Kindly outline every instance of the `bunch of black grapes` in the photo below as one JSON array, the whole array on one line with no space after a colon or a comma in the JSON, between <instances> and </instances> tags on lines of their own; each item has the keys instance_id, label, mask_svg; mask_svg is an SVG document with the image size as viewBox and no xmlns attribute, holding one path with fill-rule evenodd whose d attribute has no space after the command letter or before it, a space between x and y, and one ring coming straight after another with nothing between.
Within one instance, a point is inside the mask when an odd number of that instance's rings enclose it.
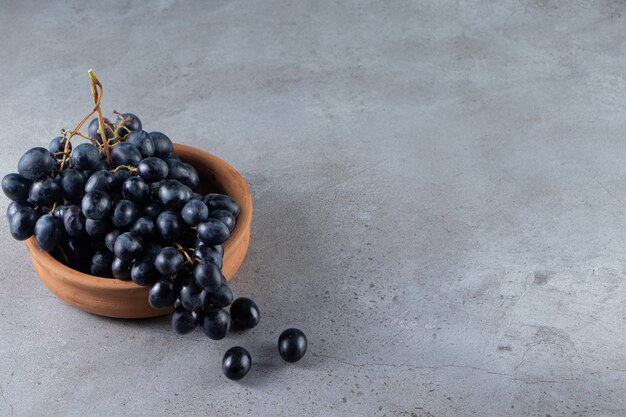
<instances>
[{"instance_id":1,"label":"bunch of black grapes","mask_svg":"<svg viewBox=\"0 0 626 417\"><path fill-rule=\"evenodd\" d=\"M19 160L17 173L7 174L2 181L2 190L12 201L7 211L11 235L19 241L34 236L37 245L71 268L101 277L131 280L138 285L150 287L148 302L155 310L173 305L172 326L177 334L188 334L200 326L208 337L215 340L224 339L232 325L240 329L248 329L257 325L260 318L259 309L252 299L242 297L235 300L230 286L222 274L224 246L235 226L240 209L236 201L227 195L212 193L203 196L195 192L199 184L199 177L195 168L174 155L172 141L162 132L145 132L137 115L127 113L118 115L115 123L104 118L106 145L102 141L98 118L93 119L88 126L88 142L72 147L67 135L53 138L48 148L37 147L29 150ZM307 341L303 333L296 329L287 329L279 338L279 354L288 362L298 361L306 353ZM234 381L246 375L251 365L250 355L244 348L234 347L225 353L222 364L225 375Z\"/></svg>"},{"instance_id":2,"label":"bunch of black grapes","mask_svg":"<svg viewBox=\"0 0 626 417\"><path fill-rule=\"evenodd\" d=\"M97 117L88 125L88 135L93 141L73 147L64 136L54 138L47 149L39 147L28 150L20 159L17 173L7 174L2 181L3 192L12 200L7 212L11 234L15 239L24 240L33 235L39 247L74 269L98 276L132 281L139 285L151 287L148 301L153 308L158 309L174 305L172 328L179 334L189 333L200 325L209 338L218 339L225 337L231 324L231 317L225 309L233 302L233 292L221 272L224 250L222 246L235 226L240 209L237 203L227 195L215 194L200 195L193 191L199 186L199 176L194 167L175 157L171 140L164 133L144 131L137 115L118 114L116 124L105 118L104 123L111 163L105 154ZM258 308L251 300L243 299L236 303L246 306L232 319L235 323L248 328L256 325L259 317Z\"/></svg>"}]
</instances>

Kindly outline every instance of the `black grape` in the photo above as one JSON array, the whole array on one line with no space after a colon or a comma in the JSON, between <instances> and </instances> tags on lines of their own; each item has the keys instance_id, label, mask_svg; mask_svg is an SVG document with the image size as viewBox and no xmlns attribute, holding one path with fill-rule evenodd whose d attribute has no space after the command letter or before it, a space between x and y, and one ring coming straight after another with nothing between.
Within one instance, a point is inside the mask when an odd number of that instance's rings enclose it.
<instances>
[{"instance_id":1,"label":"black grape","mask_svg":"<svg viewBox=\"0 0 626 417\"><path fill-rule=\"evenodd\" d=\"M238 329L250 329L256 326L260 320L260 313L258 307L254 301L245 297L240 297L233 301L230 307L230 315L233 322Z\"/></svg>"},{"instance_id":2,"label":"black grape","mask_svg":"<svg viewBox=\"0 0 626 417\"><path fill-rule=\"evenodd\" d=\"M236 381L242 379L249 372L252 363L250 354L247 350L240 346L236 346L229 349L225 354L222 361L222 369L224 374L228 379Z\"/></svg>"},{"instance_id":3,"label":"black grape","mask_svg":"<svg viewBox=\"0 0 626 417\"><path fill-rule=\"evenodd\" d=\"M83 236L86 232L86 220L84 215L80 207L76 205L72 205L67 207L64 214L63 218L63 222L65 230L70 237L79 237Z\"/></svg>"},{"instance_id":4,"label":"black grape","mask_svg":"<svg viewBox=\"0 0 626 417\"><path fill-rule=\"evenodd\" d=\"M171 155L173 150L173 146L172 142L169 137L164 134L160 132L150 132L149 134L154 144L155 149L154 156L161 157L165 157Z\"/></svg>"},{"instance_id":5,"label":"black grape","mask_svg":"<svg viewBox=\"0 0 626 417\"><path fill-rule=\"evenodd\" d=\"M29 196L30 201L39 206L48 207L61 198L61 189L58 183L53 179L49 177L45 177L34 181L30 189Z\"/></svg>"},{"instance_id":6,"label":"black grape","mask_svg":"<svg viewBox=\"0 0 626 417\"><path fill-rule=\"evenodd\" d=\"M120 200L115 204L111 218L114 226L118 228L125 228L129 227L136 221L139 216L139 211L135 205L135 204L130 201L126 200Z\"/></svg>"},{"instance_id":7,"label":"black grape","mask_svg":"<svg viewBox=\"0 0 626 417\"><path fill-rule=\"evenodd\" d=\"M65 238L66 235L62 220L55 216L50 214L45 214L38 219L34 228L35 241L42 250L49 252L58 247Z\"/></svg>"},{"instance_id":8,"label":"black grape","mask_svg":"<svg viewBox=\"0 0 626 417\"><path fill-rule=\"evenodd\" d=\"M161 278L150 290L148 298L149 305L153 308L156 309L164 308L174 303L177 297L175 283L171 279L167 278Z\"/></svg>"},{"instance_id":9,"label":"black grape","mask_svg":"<svg viewBox=\"0 0 626 417\"><path fill-rule=\"evenodd\" d=\"M201 321L202 330L210 339L217 340L223 339L227 334L230 328L231 321L228 312L222 308L216 307L211 307L206 309L202 312Z\"/></svg>"},{"instance_id":10,"label":"black grape","mask_svg":"<svg viewBox=\"0 0 626 417\"><path fill-rule=\"evenodd\" d=\"M33 180L50 175L55 165L55 159L50 155L49 151L42 147L37 147L29 150L21 157L18 163L18 170L19 174L28 179Z\"/></svg>"},{"instance_id":11,"label":"black grape","mask_svg":"<svg viewBox=\"0 0 626 417\"><path fill-rule=\"evenodd\" d=\"M138 175L147 182L155 182L163 180L167 177L168 173L168 166L166 162L161 159L154 157L149 157L142 160L138 166Z\"/></svg>"},{"instance_id":12,"label":"black grape","mask_svg":"<svg viewBox=\"0 0 626 417\"><path fill-rule=\"evenodd\" d=\"M7 197L13 201L23 202L27 200L29 195L29 191L33 181L22 176L22 175L15 173L10 173L5 176L2 180L2 189L4 193Z\"/></svg>"},{"instance_id":13,"label":"black grape","mask_svg":"<svg viewBox=\"0 0 626 417\"><path fill-rule=\"evenodd\" d=\"M228 211L222 209L211 212L209 218L217 219L226 225L231 233L235 226L235 217Z\"/></svg>"},{"instance_id":14,"label":"black grape","mask_svg":"<svg viewBox=\"0 0 626 417\"><path fill-rule=\"evenodd\" d=\"M165 211L160 213L156 221L156 228L159 235L166 241L171 241L176 239L183 233L184 227L183 222L179 215L174 212L170 211Z\"/></svg>"},{"instance_id":15,"label":"black grape","mask_svg":"<svg viewBox=\"0 0 626 417\"><path fill-rule=\"evenodd\" d=\"M136 167L140 162L142 158L141 154L137 147L130 143L122 142L113 147L110 154L112 160L112 164L114 168L120 166L120 165Z\"/></svg>"},{"instance_id":16,"label":"black grape","mask_svg":"<svg viewBox=\"0 0 626 417\"><path fill-rule=\"evenodd\" d=\"M172 327L175 333L182 335L187 334L193 331L198 325L199 321L198 316L196 312L186 310L184 307L180 306L176 307L174 312L172 315Z\"/></svg>"},{"instance_id":17,"label":"black grape","mask_svg":"<svg viewBox=\"0 0 626 417\"><path fill-rule=\"evenodd\" d=\"M109 215L111 210L112 202L110 196L104 192L100 191L93 191L95 192L88 193L84 196L81 203L82 211L86 218L99 220Z\"/></svg>"},{"instance_id":18,"label":"black grape","mask_svg":"<svg viewBox=\"0 0 626 417\"><path fill-rule=\"evenodd\" d=\"M97 250L91 259L90 273L97 276L106 277L110 277L112 274L112 263L114 259L113 254L107 250Z\"/></svg>"},{"instance_id":19,"label":"black grape","mask_svg":"<svg viewBox=\"0 0 626 417\"><path fill-rule=\"evenodd\" d=\"M48 150L52 154L64 153L65 147L67 140L62 136L58 136L54 138L50 142ZM68 149L71 153L72 147L71 141ZM56 157L61 157L60 155Z\"/></svg>"},{"instance_id":20,"label":"black grape","mask_svg":"<svg viewBox=\"0 0 626 417\"><path fill-rule=\"evenodd\" d=\"M136 130L130 133L129 133L125 140L126 142L136 146L140 152L143 158L147 158L153 156L155 151L155 147L153 142L150 136L146 131L140 130Z\"/></svg>"},{"instance_id":21,"label":"black grape","mask_svg":"<svg viewBox=\"0 0 626 417\"><path fill-rule=\"evenodd\" d=\"M100 162L101 158L100 152L96 146L90 143L82 143L72 150L71 155L72 167L78 169L85 171L90 171L96 168Z\"/></svg>"},{"instance_id":22,"label":"black grape","mask_svg":"<svg viewBox=\"0 0 626 417\"><path fill-rule=\"evenodd\" d=\"M172 247L165 247L159 252L154 261L155 268L158 270L161 275L168 276L173 275L180 271L184 266L184 257L182 253L177 249Z\"/></svg>"},{"instance_id":23,"label":"black grape","mask_svg":"<svg viewBox=\"0 0 626 417\"><path fill-rule=\"evenodd\" d=\"M138 257L142 253L143 249L143 244L140 238L133 234L129 232L125 232L118 236L115 242L114 246L114 250L115 256L121 259L126 261L130 261Z\"/></svg>"},{"instance_id":24,"label":"black grape","mask_svg":"<svg viewBox=\"0 0 626 417\"><path fill-rule=\"evenodd\" d=\"M194 226L198 225L201 222L206 220L209 216L209 211L205 203L201 201L196 199L192 199L185 204L181 211L181 215L184 221L188 224Z\"/></svg>"},{"instance_id":25,"label":"black grape","mask_svg":"<svg viewBox=\"0 0 626 417\"><path fill-rule=\"evenodd\" d=\"M150 189L148 185L141 177L134 176L127 179L124 183L122 189L122 193L125 199L130 201L134 203L139 206L143 206L144 204L148 203L150 196Z\"/></svg>"},{"instance_id":26,"label":"black grape","mask_svg":"<svg viewBox=\"0 0 626 417\"><path fill-rule=\"evenodd\" d=\"M113 175L110 171L106 170L100 170L95 172L90 176L85 185L85 192L89 193L90 192L97 191L110 192L113 188L114 183L114 179Z\"/></svg>"},{"instance_id":27,"label":"black grape","mask_svg":"<svg viewBox=\"0 0 626 417\"><path fill-rule=\"evenodd\" d=\"M208 220L199 224L197 230L198 234L198 238L204 243L211 245L221 244L227 240L230 236L230 232L227 226L222 222L218 220L209 218Z\"/></svg>"},{"instance_id":28,"label":"black grape","mask_svg":"<svg viewBox=\"0 0 626 417\"><path fill-rule=\"evenodd\" d=\"M219 267L215 264L211 262L202 261L197 264L194 270L195 281L196 281L198 285L208 292L213 292L219 290L222 284L222 273Z\"/></svg>"},{"instance_id":29,"label":"black grape","mask_svg":"<svg viewBox=\"0 0 626 417\"><path fill-rule=\"evenodd\" d=\"M60 184L63 198L70 202L75 204L80 203L85 193L85 186L87 179L84 173L80 170L72 168L68 168L63 170L60 176Z\"/></svg>"}]
</instances>

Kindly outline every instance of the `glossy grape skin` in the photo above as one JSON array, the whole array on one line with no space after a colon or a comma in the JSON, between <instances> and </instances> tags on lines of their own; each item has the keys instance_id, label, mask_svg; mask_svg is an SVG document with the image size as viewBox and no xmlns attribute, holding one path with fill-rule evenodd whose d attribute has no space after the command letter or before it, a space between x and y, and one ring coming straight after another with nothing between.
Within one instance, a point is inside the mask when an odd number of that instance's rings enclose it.
<instances>
[{"instance_id":1,"label":"glossy grape skin","mask_svg":"<svg viewBox=\"0 0 626 417\"><path fill-rule=\"evenodd\" d=\"M118 229L114 229L110 231L105 235L104 240L105 245L109 251L114 252L114 247L116 239L117 239L122 232Z\"/></svg>"},{"instance_id":2,"label":"glossy grape skin","mask_svg":"<svg viewBox=\"0 0 626 417\"><path fill-rule=\"evenodd\" d=\"M52 154L54 154L63 153L65 149L65 145L67 141L63 136L58 136L54 138L53 138L50 143L48 149L48 151ZM71 141L68 149L71 153L72 147ZM58 155L57 158L61 158L61 155Z\"/></svg>"},{"instance_id":3,"label":"glossy grape skin","mask_svg":"<svg viewBox=\"0 0 626 417\"><path fill-rule=\"evenodd\" d=\"M119 200L115 205L113 212L111 217L113 225L118 228L125 228L129 227L138 219L139 215L139 211L135 204L128 200Z\"/></svg>"},{"instance_id":4,"label":"glossy grape skin","mask_svg":"<svg viewBox=\"0 0 626 417\"><path fill-rule=\"evenodd\" d=\"M200 244L195 246L194 257L197 259L204 261L210 262L216 265L217 267L222 268L223 264L223 256L217 248L222 245L213 246L200 243Z\"/></svg>"},{"instance_id":5,"label":"glossy grape skin","mask_svg":"<svg viewBox=\"0 0 626 417\"><path fill-rule=\"evenodd\" d=\"M63 220L63 218L68 206L64 205L57 205L54 210L53 213L54 216L60 218L62 222Z\"/></svg>"},{"instance_id":6,"label":"glossy grape skin","mask_svg":"<svg viewBox=\"0 0 626 417\"><path fill-rule=\"evenodd\" d=\"M280 356L287 362L293 363L299 361L305 354L307 349L308 343L307 339L304 333L298 329L290 328L282 332L278 340L278 348Z\"/></svg>"},{"instance_id":7,"label":"glossy grape skin","mask_svg":"<svg viewBox=\"0 0 626 417\"><path fill-rule=\"evenodd\" d=\"M97 250L91 259L90 272L93 275L104 277L110 277L112 274L112 263L114 259L113 254L107 250Z\"/></svg>"},{"instance_id":8,"label":"glossy grape skin","mask_svg":"<svg viewBox=\"0 0 626 417\"><path fill-rule=\"evenodd\" d=\"M177 210L181 209L191 198L193 193L190 188L176 180L166 180L159 186L158 194L160 202L167 208Z\"/></svg>"},{"instance_id":9,"label":"glossy grape skin","mask_svg":"<svg viewBox=\"0 0 626 417\"><path fill-rule=\"evenodd\" d=\"M180 216L174 212L170 211L165 211L160 213L156 221L156 228L159 236L160 236L166 241L171 241L176 239L183 233L184 227L183 222Z\"/></svg>"},{"instance_id":10,"label":"glossy grape skin","mask_svg":"<svg viewBox=\"0 0 626 417\"><path fill-rule=\"evenodd\" d=\"M137 285L146 286L153 286L160 277L158 272L154 266L154 256L147 255L141 257L134 262L131 269L131 278Z\"/></svg>"},{"instance_id":11,"label":"glossy grape skin","mask_svg":"<svg viewBox=\"0 0 626 417\"><path fill-rule=\"evenodd\" d=\"M235 326L240 329L250 329L256 326L260 320L260 313L258 307L254 301L245 297L240 297L233 301L230 307L230 316Z\"/></svg>"},{"instance_id":12,"label":"glossy grape skin","mask_svg":"<svg viewBox=\"0 0 626 417\"><path fill-rule=\"evenodd\" d=\"M148 298L148 303L152 308L157 309L164 308L174 303L177 296L175 283L171 279L167 278L161 278L150 290Z\"/></svg>"},{"instance_id":13,"label":"glossy grape skin","mask_svg":"<svg viewBox=\"0 0 626 417\"><path fill-rule=\"evenodd\" d=\"M220 244L226 241L230 236L230 232L225 224L217 219L213 219L209 218L208 220L199 224L197 230L198 234L198 238L204 243L210 245L215 245Z\"/></svg>"},{"instance_id":14,"label":"glossy grape skin","mask_svg":"<svg viewBox=\"0 0 626 417\"><path fill-rule=\"evenodd\" d=\"M150 198L150 189L148 184L141 178L136 176L132 176L125 181L122 188L122 193L125 199L132 202L138 206L142 206L148 202Z\"/></svg>"},{"instance_id":15,"label":"glossy grape skin","mask_svg":"<svg viewBox=\"0 0 626 417\"><path fill-rule=\"evenodd\" d=\"M119 259L119 258L115 257L112 262L112 273L115 278L122 280L127 281L131 279L131 270L133 263Z\"/></svg>"},{"instance_id":16,"label":"glossy grape skin","mask_svg":"<svg viewBox=\"0 0 626 417\"><path fill-rule=\"evenodd\" d=\"M206 220L209 216L209 211L205 204L201 201L196 199L192 199L185 204L181 211L181 215L184 221L188 224L194 226L198 225L201 222Z\"/></svg>"},{"instance_id":17,"label":"glossy grape skin","mask_svg":"<svg viewBox=\"0 0 626 417\"><path fill-rule=\"evenodd\" d=\"M180 335L184 335L190 333L195 330L199 323L199 319L196 312L189 311L181 306L177 306L175 310L172 315L172 328L174 332Z\"/></svg>"},{"instance_id":18,"label":"glossy grape skin","mask_svg":"<svg viewBox=\"0 0 626 417\"><path fill-rule=\"evenodd\" d=\"M142 124L139 118L135 115L131 113L124 113L117 116L117 124L126 129L126 131L130 132L134 131L138 131L142 129Z\"/></svg>"},{"instance_id":19,"label":"glossy grape skin","mask_svg":"<svg viewBox=\"0 0 626 417\"><path fill-rule=\"evenodd\" d=\"M109 215L112 207L112 202L109 195L101 191L95 191L90 193L86 193L82 200L81 205L82 211L86 218L99 220Z\"/></svg>"},{"instance_id":20,"label":"glossy grape skin","mask_svg":"<svg viewBox=\"0 0 626 417\"><path fill-rule=\"evenodd\" d=\"M58 183L53 178L45 177L34 181L29 192L29 200L39 206L49 207L56 201L60 199L61 195L61 189Z\"/></svg>"},{"instance_id":21,"label":"glossy grape skin","mask_svg":"<svg viewBox=\"0 0 626 417\"><path fill-rule=\"evenodd\" d=\"M155 182L163 180L167 177L169 171L167 163L161 159L154 157L149 157L142 160L138 166L138 175L147 182Z\"/></svg>"},{"instance_id":22,"label":"glossy grape skin","mask_svg":"<svg viewBox=\"0 0 626 417\"><path fill-rule=\"evenodd\" d=\"M231 233L234 228L236 223L235 218L229 211L223 210L218 210L211 212L209 218L217 219L223 223L227 226Z\"/></svg>"},{"instance_id":23,"label":"glossy grape skin","mask_svg":"<svg viewBox=\"0 0 626 417\"><path fill-rule=\"evenodd\" d=\"M166 157L172 154L173 150L173 146L172 142L168 136L160 132L150 132L149 134L152 139L155 148L154 155L161 158Z\"/></svg>"},{"instance_id":24,"label":"glossy grape skin","mask_svg":"<svg viewBox=\"0 0 626 417\"><path fill-rule=\"evenodd\" d=\"M142 158L141 153L137 147L130 143L122 142L113 147L110 153L113 167L117 167L121 165L128 166L136 167L141 162Z\"/></svg>"},{"instance_id":25,"label":"glossy grape skin","mask_svg":"<svg viewBox=\"0 0 626 417\"><path fill-rule=\"evenodd\" d=\"M79 238L68 238L64 246L64 252L67 256L69 261L69 266L80 271L88 272L90 268L91 254L91 250L89 242Z\"/></svg>"},{"instance_id":26,"label":"glossy grape skin","mask_svg":"<svg viewBox=\"0 0 626 417\"><path fill-rule=\"evenodd\" d=\"M147 204L143 207L143 214L155 221L158 217L159 214L163 211L163 207L161 203L157 201L153 200Z\"/></svg>"},{"instance_id":27,"label":"glossy grape skin","mask_svg":"<svg viewBox=\"0 0 626 417\"><path fill-rule=\"evenodd\" d=\"M207 194L203 199L203 200L211 212L218 210L225 210L229 212L236 218L237 218L240 212L240 208L236 201L228 195L211 193L213 194Z\"/></svg>"},{"instance_id":28,"label":"glossy grape skin","mask_svg":"<svg viewBox=\"0 0 626 417\"><path fill-rule=\"evenodd\" d=\"M62 220L55 216L50 214L45 214L38 219L34 228L34 233L36 242L40 249L44 251L49 252L57 248L66 236Z\"/></svg>"},{"instance_id":29,"label":"glossy grape skin","mask_svg":"<svg viewBox=\"0 0 626 417\"><path fill-rule=\"evenodd\" d=\"M184 308L190 311L199 311L203 306L207 295L205 291L200 287L196 284L195 280L191 279L184 284L180 288L180 292L178 297L182 304Z\"/></svg>"},{"instance_id":30,"label":"glossy grape skin","mask_svg":"<svg viewBox=\"0 0 626 417\"><path fill-rule=\"evenodd\" d=\"M86 219L85 224L85 230L88 235L92 237L104 237L111 228L111 223L107 217L103 219L99 220L90 219Z\"/></svg>"},{"instance_id":31,"label":"glossy grape skin","mask_svg":"<svg viewBox=\"0 0 626 417\"><path fill-rule=\"evenodd\" d=\"M101 143L102 143L102 139L101 135L99 131L99 121L97 117L90 121L87 131L89 137ZM106 138L109 139L113 138L115 135L114 131L115 127L113 123L107 118L103 118L105 135Z\"/></svg>"},{"instance_id":32,"label":"glossy grape skin","mask_svg":"<svg viewBox=\"0 0 626 417\"><path fill-rule=\"evenodd\" d=\"M145 241L150 239L154 236L156 227L154 221L149 217L145 216L141 216L134 222L130 229L130 231L140 237Z\"/></svg>"},{"instance_id":33,"label":"glossy grape skin","mask_svg":"<svg viewBox=\"0 0 626 417\"><path fill-rule=\"evenodd\" d=\"M71 203L77 204L81 202L85 194L85 186L87 179L83 172L77 169L71 168L65 168L60 176L60 184L63 198Z\"/></svg>"},{"instance_id":34,"label":"glossy grape skin","mask_svg":"<svg viewBox=\"0 0 626 417\"><path fill-rule=\"evenodd\" d=\"M100 170L93 173L89 178L86 183L84 188L86 193L97 191L109 192L113 189L114 181L113 175L110 171L106 170Z\"/></svg>"},{"instance_id":35,"label":"glossy grape skin","mask_svg":"<svg viewBox=\"0 0 626 417\"><path fill-rule=\"evenodd\" d=\"M225 354L222 361L222 369L224 374L228 379L236 381L240 380L247 375L251 367L251 356L247 350L238 346L236 346L229 349Z\"/></svg>"},{"instance_id":36,"label":"glossy grape skin","mask_svg":"<svg viewBox=\"0 0 626 417\"><path fill-rule=\"evenodd\" d=\"M200 319L200 323L205 334L212 340L222 340L228 333L231 322L230 317L227 311L218 307L209 307L202 312Z\"/></svg>"},{"instance_id":37,"label":"glossy grape skin","mask_svg":"<svg viewBox=\"0 0 626 417\"><path fill-rule=\"evenodd\" d=\"M222 273L219 267L212 262L202 261L195 266L194 273L195 280L198 285L208 292L215 292L222 286Z\"/></svg>"},{"instance_id":38,"label":"glossy grape skin","mask_svg":"<svg viewBox=\"0 0 626 417\"><path fill-rule=\"evenodd\" d=\"M32 236L34 232L35 224L38 218L36 211L32 207L24 206L17 209L9 219L10 232L13 238L17 240L25 240Z\"/></svg>"},{"instance_id":39,"label":"glossy grape skin","mask_svg":"<svg viewBox=\"0 0 626 417\"><path fill-rule=\"evenodd\" d=\"M85 171L90 171L96 168L100 162L101 158L100 152L96 146L90 143L82 143L77 146L73 149L71 153L71 157L72 167L78 169Z\"/></svg>"},{"instance_id":40,"label":"glossy grape skin","mask_svg":"<svg viewBox=\"0 0 626 417\"><path fill-rule=\"evenodd\" d=\"M26 207L30 207L33 208L31 203L25 202L12 202L7 206L6 217L9 222L14 214L19 210Z\"/></svg>"},{"instance_id":41,"label":"glossy grape skin","mask_svg":"<svg viewBox=\"0 0 626 417\"><path fill-rule=\"evenodd\" d=\"M5 176L2 180L2 189L4 193L7 197L13 201L23 202L28 199L29 191L33 181L26 178L19 174L15 173L10 173Z\"/></svg>"},{"instance_id":42,"label":"glossy grape skin","mask_svg":"<svg viewBox=\"0 0 626 417\"><path fill-rule=\"evenodd\" d=\"M168 175L168 179L176 180L189 187L194 190L199 184L199 176L195 168L191 165L175 159L168 159L166 161L169 170Z\"/></svg>"},{"instance_id":43,"label":"glossy grape skin","mask_svg":"<svg viewBox=\"0 0 626 417\"><path fill-rule=\"evenodd\" d=\"M230 305L233 301L233 295L232 291L230 287L227 283L222 283L222 284L217 291L207 293L206 302L211 305L219 307L226 307Z\"/></svg>"},{"instance_id":44,"label":"glossy grape skin","mask_svg":"<svg viewBox=\"0 0 626 417\"><path fill-rule=\"evenodd\" d=\"M135 235L129 232L126 232L119 235L115 242L114 246L114 250L115 256L121 259L126 261L130 261L138 257L142 253L143 249L143 244L141 239Z\"/></svg>"},{"instance_id":45,"label":"glossy grape skin","mask_svg":"<svg viewBox=\"0 0 626 417\"><path fill-rule=\"evenodd\" d=\"M76 205L68 206L64 214L63 219L64 228L67 234L71 237L79 237L83 236L86 232L86 220L84 215L80 207Z\"/></svg>"},{"instance_id":46,"label":"glossy grape skin","mask_svg":"<svg viewBox=\"0 0 626 417\"><path fill-rule=\"evenodd\" d=\"M113 190L121 192L124 182L129 178L133 176L131 172L124 168L120 168L112 171L113 179Z\"/></svg>"},{"instance_id":47,"label":"glossy grape skin","mask_svg":"<svg viewBox=\"0 0 626 417\"><path fill-rule=\"evenodd\" d=\"M183 255L178 249L171 247L163 247L155 259L154 262L155 267L160 274L166 276L174 275L181 270L184 266L184 262L185 260Z\"/></svg>"},{"instance_id":48,"label":"glossy grape skin","mask_svg":"<svg viewBox=\"0 0 626 417\"><path fill-rule=\"evenodd\" d=\"M140 152L143 158L147 158L153 156L155 151L154 144L151 137L146 131L141 130L137 130L128 134L125 140L128 143L135 145Z\"/></svg>"},{"instance_id":49,"label":"glossy grape skin","mask_svg":"<svg viewBox=\"0 0 626 417\"><path fill-rule=\"evenodd\" d=\"M18 163L18 173L28 179L33 180L50 175L55 165L55 159L50 155L49 151L42 147L37 147L29 150L21 157Z\"/></svg>"}]
</instances>

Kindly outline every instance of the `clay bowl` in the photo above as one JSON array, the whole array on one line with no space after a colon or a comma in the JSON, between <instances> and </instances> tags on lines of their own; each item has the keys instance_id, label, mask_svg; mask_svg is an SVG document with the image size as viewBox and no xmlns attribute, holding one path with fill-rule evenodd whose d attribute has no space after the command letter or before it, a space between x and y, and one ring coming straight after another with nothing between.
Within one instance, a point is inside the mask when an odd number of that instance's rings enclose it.
<instances>
[{"instance_id":1,"label":"clay bowl","mask_svg":"<svg viewBox=\"0 0 626 417\"><path fill-rule=\"evenodd\" d=\"M149 287L139 286L130 281L102 278L82 273L66 266L46 252L40 250L32 237L25 242L30 253L33 265L42 282L57 296L66 302L82 310L99 315L118 318L143 318L160 316L171 313L171 308L155 310L150 307L147 301ZM225 193L235 199L242 208L231 237L224 245L223 274L230 281L241 265L249 245L252 208L251 194L243 178L236 170L224 161L211 154L190 146L175 144L174 153L197 169L200 179L199 193L204 194L211 192Z\"/></svg>"}]
</instances>

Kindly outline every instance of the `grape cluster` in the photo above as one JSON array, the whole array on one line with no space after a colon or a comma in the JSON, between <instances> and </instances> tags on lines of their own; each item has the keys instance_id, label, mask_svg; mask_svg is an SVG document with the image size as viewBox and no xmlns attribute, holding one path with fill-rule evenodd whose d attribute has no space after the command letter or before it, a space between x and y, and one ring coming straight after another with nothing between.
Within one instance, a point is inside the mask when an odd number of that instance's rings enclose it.
<instances>
[{"instance_id":1,"label":"grape cluster","mask_svg":"<svg viewBox=\"0 0 626 417\"><path fill-rule=\"evenodd\" d=\"M51 140L48 150L40 147L28 150L20 159L17 173L7 174L2 181L2 190L12 201L7 212L11 234L15 239L24 240L34 235L37 245L74 269L97 276L129 280L141 286L151 286L148 301L155 310L173 305L172 326L176 333L185 334L200 326L210 339L223 339L231 326L231 315L225 310L233 301L233 293L221 271L224 251L223 245L234 228L240 209L236 201L227 195L212 193L203 196L195 192L199 184L199 176L195 168L174 155L172 142L164 133L143 131L140 119L132 113L118 114L116 123L103 119L110 152L110 163L103 151L98 119L94 118L88 125L88 136L93 143L83 143L73 148L62 135ZM251 300L243 298L235 302L232 321L242 328L253 328L259 321L258 307Z\"/></svg>"},{"instance_id":2,"label":"grape cluster","mask_svg":"<svg viewBox=\"0 0 626 417\"><path fill-rule=\"evenodd\" d=\"M145 131L139 118L131 113L116 113L115 122L102 117L99 105L103 88L90 69L95 108L73 131L62 131L62 135L52 139L47 149L40 147L31 148L19 160L16 173L7 174L1 181L2 191L12 201L7 210L10 233L17 241L33 237L39 247L73 269L101 277L130 281L141 286L149 286L148 304L156 310L172 306L171 326L177 334L187 334L200 327L211 340L224 339L232 326L242 330L255 327L260 319L259 308L250 298L236 298L222 272L224 246L236 224L241 209L234 199L224 194L212 193L204 195L196 193L200 180L196 169L173 154L173 142L163 133ZM304 356L308 345L305 334L296 329L288 329L279 336L278 352L286 362L295 362ZM244 378L251 366L251 356L243 347L230 348L223 357L222 368L225 375L232 380ZM98 116L89 122L86 136L78 130L95 112ZM77 136L89 140L74 147L70 140Z\"/></svg>"}]
</instances>

